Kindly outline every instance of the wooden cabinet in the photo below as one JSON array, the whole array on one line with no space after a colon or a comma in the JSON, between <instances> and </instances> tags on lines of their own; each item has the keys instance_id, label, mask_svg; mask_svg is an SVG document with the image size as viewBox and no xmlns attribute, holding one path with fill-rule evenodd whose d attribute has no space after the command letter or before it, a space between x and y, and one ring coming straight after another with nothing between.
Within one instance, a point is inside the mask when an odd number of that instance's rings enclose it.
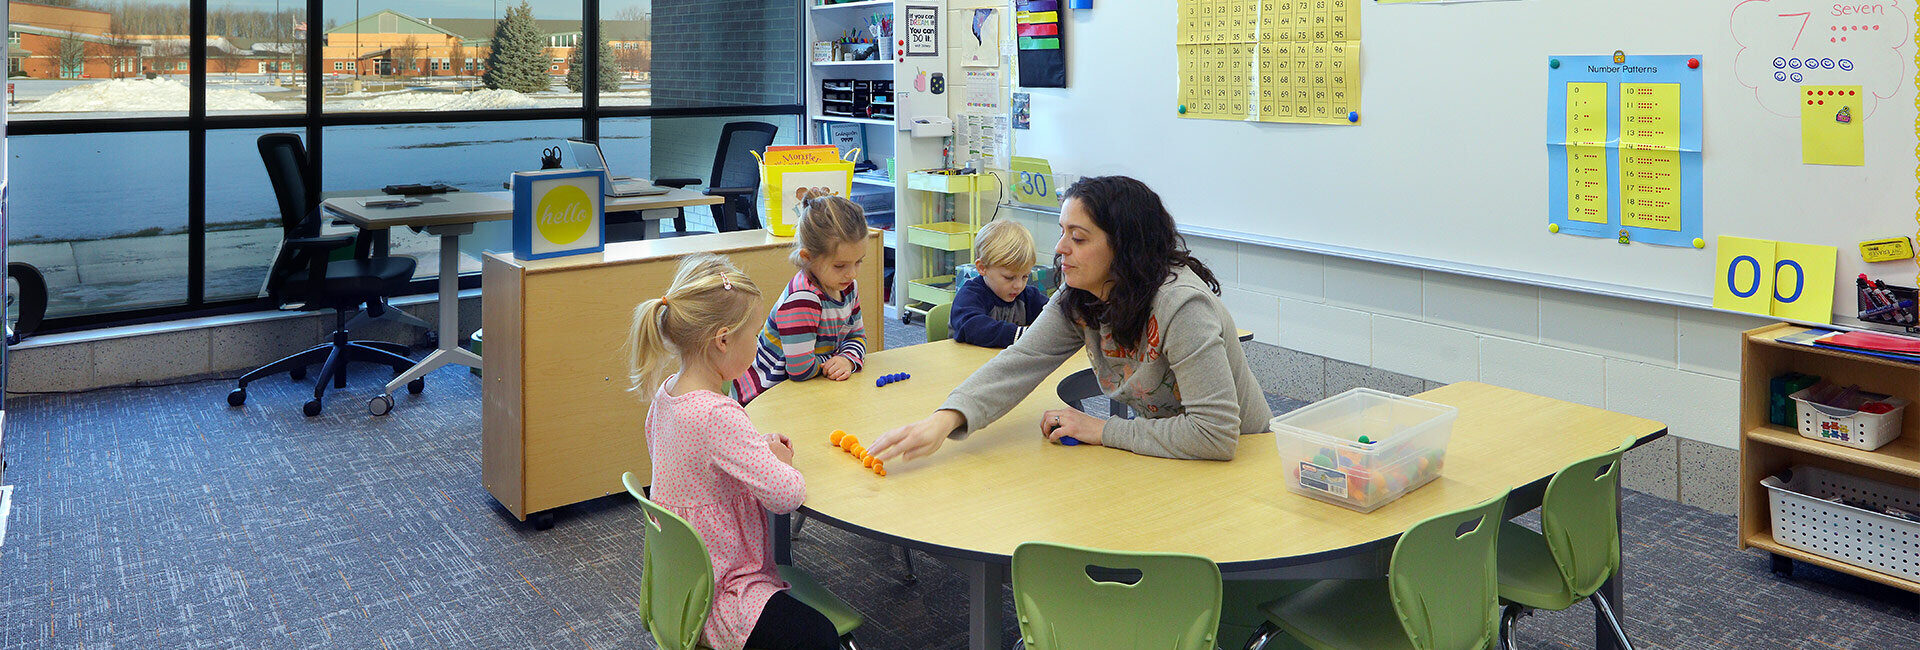
<instances>
[{"instance_id":1,"label":"wooden cabinet","mask_svg":"<svg viewBox=\"0 0 1920 650\"><path fill-rule=\"evenodd\" d=\"M1768 417L1771 378L1790 372L1811 374L1841 385L1856 384L1867 390L1920 402L1920 365L1841 351L1781 342L1778 338L1807 330L1803 327L1778 323L1749 331L1743 335L1740 417L1739 530L1740 546L1759 548L1774 554L1776 572L1791 566L1792 561L1805 562L1919 593L1920 583L1781 545L1775 541L1769 515L1767 490L1759 483L1765 478L1797 465L1821 467L1900 486L1920 487L1920 408L1906 408L1902 425L1903 436L1872 452L1802 437L1794 427L1770 424Z\"/></svg>"}]
</instances>

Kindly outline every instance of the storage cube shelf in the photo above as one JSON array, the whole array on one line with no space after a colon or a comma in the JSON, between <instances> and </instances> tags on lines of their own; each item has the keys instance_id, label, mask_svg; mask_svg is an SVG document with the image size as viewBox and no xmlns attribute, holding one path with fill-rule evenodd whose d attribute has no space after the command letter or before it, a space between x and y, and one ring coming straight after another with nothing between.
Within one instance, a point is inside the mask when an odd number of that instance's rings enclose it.
<instances>
[{"instance_id":1,"label":"storage cube shelf","mask_svg":"<svg viewBox=\"0 0 1920 650\"><path fill-rule=\"evenodd\" d=\"M951 303L955 294L955 289L953 285L954 275L943 275L911 280L908 283L908 299L937 305Z\"/></svg>"},{"instance_id":2,"label":"storage cube shelf","mask_svg":"<svg viewBox=\"0 0 1920 650\"><path fill-rule=\"evenodd\" d=\"M1866 390L1910 401L1920 398L1920 365L1830 349L1809 347L1778 341L1780 337L1807 330L1795 325L1777 324L1745 332L1742 338L1740 469L1738 481L1740 546L1764 549L1774 555L1777 568L1798 560L1920 594L1920 582L1786 545L1775 539L1776 527L1769 514L1769 492L1760 482L1795 466L1813 467L1899 486L1920 488L1920 409L1906 408L1900 422L1902 435L1872 452L1802 436L1798 430L1768 423L1771 378L1790 372L1808 373L1840 385L1858 384Z\"/></svg>"},{"instance_id":3,"label":"storage cube shelf","mask_svg":"<svg viewBox=\"0 0 1920 650\"><path fill-rule=\"evenodd\" d=\"M975 230L968 224L960 222L938 222L909 226L907 236L908 243L946 251L967 251L972 249Z\"/></svg>"},{"instance_id":4,"label":"storage cube shelf","mask_svg":"<svg viewBox=\"0 0 1920 650\"><path fill-rule=\"evenodd\" d=\"M957 175L937 174L925 172L913 172L908 175L908 189L919 190L941 193L952 194L970 193L977 190L979 175Z\"/></svg>"}]
</instances>

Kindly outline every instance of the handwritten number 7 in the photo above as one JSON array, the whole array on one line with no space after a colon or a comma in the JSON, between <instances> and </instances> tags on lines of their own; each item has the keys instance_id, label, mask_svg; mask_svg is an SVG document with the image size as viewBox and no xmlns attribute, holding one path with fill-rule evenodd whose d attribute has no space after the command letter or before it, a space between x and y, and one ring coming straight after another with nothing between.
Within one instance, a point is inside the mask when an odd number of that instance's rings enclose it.
<instances>
[{"instance_id":1,"label":"handwritten number 7","mask_svg":"<svg viewBox=\"0 0 1920 650\"><path fill-rule=\"evenodd\" d=\"M1804 32L1805 27L1810 20L1810 12L1799 12L1795 13L1778 14L1778 17L1787 17L1798 16L1802 17L1802 24L1799 31L1797 32L1795 41L1790 49L1797 49L1797 44Z\"/></svg>"}]
</instances>

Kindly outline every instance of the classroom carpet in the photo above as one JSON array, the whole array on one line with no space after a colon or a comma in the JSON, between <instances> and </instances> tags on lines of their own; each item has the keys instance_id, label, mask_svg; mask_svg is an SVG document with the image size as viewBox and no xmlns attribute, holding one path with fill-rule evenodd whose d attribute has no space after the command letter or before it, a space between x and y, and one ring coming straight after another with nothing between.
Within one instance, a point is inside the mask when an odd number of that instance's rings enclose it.
<instances>
[{"instance_id":1,"label":"classroom carpet","mask_svg":"<svg viewBox=\"0 0 1920 650\"><path fill-rule=\"evenodd\" d=\"M565 508L551 530L538 531L505 513L479 484L479 381L462 368L431 374L424 395L404 396L388 418L369 417L364 401L388 375L380 370L357 371L315 419L299 414L311 385L281 377L255 383L245 408L226 407L227 381L9 398L5 481L14 486L12 511L0 549L0 648L653 648L636 609L642 538L637 505L621 494ZM1625 498L1626 623L1642 648L1912 648L1920 637L1913 596L1836 573L1802 566L1791 581L1770 575L1765 554L1734 549L1735 519L1632 491ZM965 648L965 578L929 556L916 552L911 582L895 548L809 521L795 543L796 562L868 615L857 639L868 649ZM1583 603L1567 613L1545 613L1522 621L1523 648L1592 647L1592 611ZM892 321L888 340L899 346L924 335ZM1296 408L1300 402L1273 395L1276 409ZM1008 598L1006 639L1016 637Z\"/></svg>"}]
</instances>

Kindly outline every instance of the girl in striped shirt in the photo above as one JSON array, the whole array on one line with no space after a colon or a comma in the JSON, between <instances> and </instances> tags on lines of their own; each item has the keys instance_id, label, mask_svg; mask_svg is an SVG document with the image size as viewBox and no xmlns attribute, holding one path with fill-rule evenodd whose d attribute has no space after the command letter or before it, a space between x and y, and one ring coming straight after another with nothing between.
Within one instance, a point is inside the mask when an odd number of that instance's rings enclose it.
<instances>
[{"instance_id":1,"label":"girl in striped shirt","mask_svg":"<svg viewBox=\"0 0 1920 650\"><path fill-rule=\"evenodd\" d=\"M865 348L864 333L855 277L866 256L868 229L862 208L840 196L815 196L804 201L804 213L796 231L795 247L790 259L799 269L775 303L762 329L752 369L734 382L735 397L744 405L782 380L802 381L822 376L835 381L844 381L862 368Z\"/></svg>"}]
</instances>

